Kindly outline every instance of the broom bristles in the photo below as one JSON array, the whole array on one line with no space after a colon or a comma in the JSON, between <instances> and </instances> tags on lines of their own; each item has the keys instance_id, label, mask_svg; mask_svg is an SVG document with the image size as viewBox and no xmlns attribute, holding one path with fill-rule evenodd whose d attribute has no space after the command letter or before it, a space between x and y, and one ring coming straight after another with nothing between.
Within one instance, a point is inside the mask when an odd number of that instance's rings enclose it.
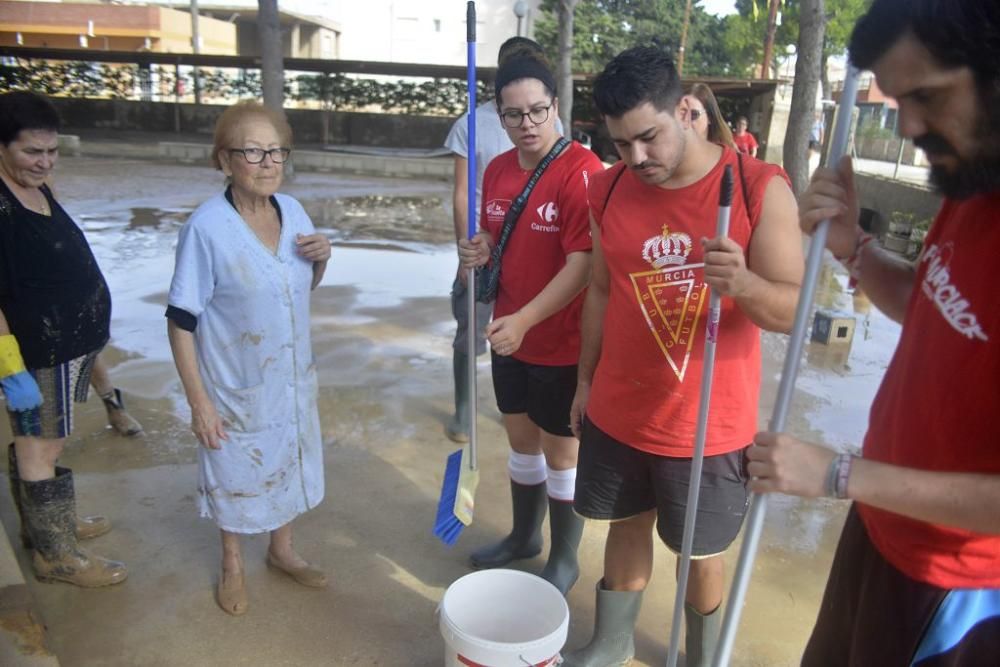
<instances>
[{"instance_id":1,"label":"broom bristles","mask_svg":"<svg viewBox=\"0 0 1000 667\"><path fill-rule=\"evenodd\" d=\"M463 450L459 449L448 456L442 486L433 533L437 537L447 546L452 546L457 540L466 525L455 516L454 508L458 490L461 473L461 462Z\"/></svg>"}]
</instances>

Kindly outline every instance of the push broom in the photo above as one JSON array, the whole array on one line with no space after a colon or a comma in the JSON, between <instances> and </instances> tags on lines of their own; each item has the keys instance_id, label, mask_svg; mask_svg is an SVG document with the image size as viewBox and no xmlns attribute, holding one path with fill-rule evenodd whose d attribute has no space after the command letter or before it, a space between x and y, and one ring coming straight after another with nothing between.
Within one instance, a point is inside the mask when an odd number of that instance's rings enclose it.
<instances>
[{"instance_id":1,"label":"push broom","mask_svg":"<svg viewBox=\"0 0 1000 667\"><path fill-rule=\"evenodd\" d=\"M710 295L699 405L682 542L682 551L678 576L667 663L668 667L676 667L677 663L688 576L690 569L703 463L715 359L721 313L721 295L713 288ZM721 237L728 236L734 184L732 166L726 165L721 181L716 236Z\"/></svg>"},{"instance_id":2,"label":"push broom","mask_svg":"<svg viewBox=\"0 0 1000 667\"><path fill-rule=\"evenodd\" d=\"M476 425L477 407L476 321L475 312L476 302L475 270L470 268L467 273L467 345L469 398L468 402L469 422L469 444L448 456L433 533L445 544L450 546L455 543L465 527L471 524L473 518L475 493L479 480L477 453L477 429ZM477 182L476 147L476 18L475 1L469 0L467 4L467 56L468 126L467 161L468 165L467 188L468 215L467 238L471 240L475 233L477 212L476 186Z\"/></svg>"},{"instance_id":3,"label":"push broom","mask_svg":"<svg viewBox=\"0 0 1000 667\"><path fill-rule=\"evenodd\" d=\"M805 273L797 307L794 325L789 341L775 405L769 426L772 431L783 431L797 373L818 275L826 243L829 220L824 220L816 227L810 244ZM713 662L713 667L726 667L731 659L732 647L743 606L767 508L767 494L753 495L747 521L747 531L744 537L730 593L730 600L725 611L719 642ZM827 161L827 167L835 168L847 150L853 109L855 105L859 71L851 65L846 76Z\"/></svg>"}]
</instances>

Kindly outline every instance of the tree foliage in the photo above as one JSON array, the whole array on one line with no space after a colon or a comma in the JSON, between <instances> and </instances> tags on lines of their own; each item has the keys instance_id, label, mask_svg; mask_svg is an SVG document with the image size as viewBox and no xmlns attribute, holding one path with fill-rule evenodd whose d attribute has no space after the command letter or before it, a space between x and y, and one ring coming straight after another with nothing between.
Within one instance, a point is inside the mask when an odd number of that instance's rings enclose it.
<instances>
[{"instance_id":1,"label":"tree foliage","mask_svg":"<svg viewBox=\"0 0 1000 667\"><path fill-rule=\"evenodd\" d=\"M573 70L580 73L597 73L620 51L636 45L655 44L677 55L682 32L685 2L675 0L580 0L576 6L574 18ZM726 75L731 68L722 40L724 27L723 20L705 12L697 0L693 5L686 47L685 76L710 75ZM557 0L543 0L540 14L535 24L535 37L550 56L556 54L558 34Z\"/></svg>"}]
</instances>

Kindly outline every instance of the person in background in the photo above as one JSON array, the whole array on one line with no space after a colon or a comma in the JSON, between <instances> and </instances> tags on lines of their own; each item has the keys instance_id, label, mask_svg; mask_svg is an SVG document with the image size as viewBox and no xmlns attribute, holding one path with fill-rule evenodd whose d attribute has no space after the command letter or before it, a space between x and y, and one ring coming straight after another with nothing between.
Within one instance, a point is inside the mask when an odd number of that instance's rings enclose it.
<instances>
[{"instance_id":1,"label":"person in background","mask_svg":"<svg viewBox=\"0 0 1000 667\"><path fill-rule=\"evenodd\" d=\"M740 116L737 120L735 133L733 138L737 148L740 152L753 157L757 157L758 144L754 136L748 129L748 119L744 116Z\"/></svg>"},{"instance_id":2,"label":"person in background","mask_svg":"<svg viewBox=\"0 0 1000 667\"><path fill-rule=\"evenodd\" d=\"M458 328L453 343L454 413L444 429L448 438L459 443L467 442L470 425L468 409L469 401L467 340L468 320L465 271L460 265L451 289L451 307ZM468 219L468 111L453 123L443 145L454 154L453 215L456 244L467 237ZM489 163L498 155L514 148L502 123L497 120L495 100L490 99L479 104L476 110L476 212L480 211L483 175ZM502 44L498 52L498 67L513 57L529 56L544 61L545 57L540 45L526 37L511 37ZM475 317L476 355L484 354L486 350L484 330L492 316L493 304L477 303ZM562 124L556 118L556 131L562 135Z\"/></svg>"},{"instance_id":3,"label":"person in background","mask_svg":"<svg viewBox=\"0 0 1000 667\"><path fill-rule=\"evenodd\" d=\"M827 496L851 501L816 622L801 662L806 667L844 667L856 665L914 665L920 667L975 667L1000 664L1000 384L1000 150L1000 3L977 0L875 0L855 28L848 47L851 62L874 73L879 89L897 101L899 134L924 150L931 165L931 184L945 197L915 265L883 250L859 225L859 191L849 157L836 170L818 169L800 202L800 225L811 233L822 219L830 221L826 244L881 311L902 325L899 341L871 408L860 456L805 442L787 434L760 433L749 453L753 491L809 497Z\"/></svg>"},{"instance_id":4,"label":"person in background","mask_svg":"<svg viewBox=\"0 0 1000 667\"><path fill-rule=\"evenodd\" d=\"M809 152L817 155L821 152L824 139L824 126L823 115L821 111L817 110L814 116L814 121L811 127L808 148Z\"/></svg>"},{"instance_id":5,"label":"person in background","mask_svg":"<svg viewBox=\"0 0 1000 667\"><path fill-rule=\"evenodd\" d=\"M55 465L73 428L74 402L86 401L94 360L109 338L111 303L108 287L83 233L54 197L47 183L58 158L59 115L49 100L32 92L18 91L0 95L0 381L15 442L8 447L8 469L12 494L20 519L22 544L33 549L32 563L36 578L44 582L61 581L88 588L117 584L127 579L126 565L94 555L79 545L79 540L99 536L111 529L105 517L78 517L72 470Z\"/></svg>"},{"instance_id":6,"label":"person in background","mask_svg":"<svg viewBox=\"0 0 1000 667\"><path fill-rule=\"evenodd\" d=\"M107 367L99 355L94 362L91 374L90 383L101 399L106 410L109 424L118 434L127 437L133 437L142 433L142 425L126 411L121 390L113 386Z\"/></svg>"},{"instance_id":7,"label":"person in background","mask_svg":"<svg viewBox=\"0 0 1000 667\"><path fill-rule=\"evenodd\" d=\"M495 84L497 113L515 148L493 159L484 175L480 232L470 240L460 240L459 253L464 269L488 265L498 276L494 319L486 331L492 350L493 384L510 445L508 464L512 502L513 528L505 538L471 553L471 564L480 568L502 567L513 560L535 557L542 549L541 527L548 507L552 548L541 576L566 595L579 576L577 552L584 524L573 508L578 443L567 423L575 384L580 338L580 310L590 273L587 192L590 177L604 168L594 153L576 142L567 142L556 129L558 102L554 77L546 64L532 57L510 58L499 68ZM523 194L538 165L547 164L516 219L508 213ZM511 233L502 231L516 222Z\"/></svg>"},{"instance_id":8,"label":"person in background","mask_svg":"<svg viewBox=\"0 0 1000 667\"><path fill-rule=\"evenodd\" d=\"M216 124L211 161L228 177L225 189L196 209L179 233L175 269L168 296L168 334L174 358L191 411L191 428L200 443L198 495L201 515L212 518L220 528L223 554L215 601L227 614L242 615L248 608L240 535L270 532L266 565L306 587L325 588L327 575L304 560L292 546L292 520L317 505L325 495L322 443L317 403L318 389L309 329L311 290L319 285L330 256L330 242L316 229L298 200L278 193L293 137L284 115L255 102L240 102L223 112Z\"/></svg>"},{"instance_id":9,"label":"person in background","mask_svg":"<svg viewBox=\"0 0 1000 667\"><path fill-rule=\"evenodd\" d=\"M717 101L710 87L706 83L694 83L685 99L691 110L691 127L701 138L726 147L737 149L732 133L721 112Z\"/></svg>"}]
</instances>

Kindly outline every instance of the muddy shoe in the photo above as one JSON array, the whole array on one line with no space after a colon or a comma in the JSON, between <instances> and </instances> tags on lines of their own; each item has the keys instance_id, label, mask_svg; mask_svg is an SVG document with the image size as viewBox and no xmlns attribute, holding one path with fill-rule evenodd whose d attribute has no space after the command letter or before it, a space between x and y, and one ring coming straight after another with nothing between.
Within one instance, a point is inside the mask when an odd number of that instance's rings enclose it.
<instances>
[{"instance_id":1,"label":"muddy shoe","mask_svg":"<svg viewBox=\"0 0 1000 667\"><path fill-rule=\"evenodd\" d=\"M33 565L36 578L40 581L48 583L63 582L86 588L102 587L122 583L127 577L127 570L124 563L89 554L86 550L77 548L73 553L64 554L60 559L49 561L37 549L33 555Z\"/></svg>"},{"instance_id":2,"label":"muddy shoe","mask_svg":"<svg viewBox=\"0 0 1000 667\"><path fill-rule=\"evenodd\" d=\"M121 391L116 388L110 392L100 396L105 406L108 416L108 422L118 434L127 437L132 437L141 434L143 430L141 424L126 411L123 401Z\"/></svg>"},{"instance_id":3,"label":"muddy shoe","mask_svg":"<svg viewBox=\"0 0 1000 667\"><path fill-rule=\"evenodd\" d=\"M78 547L76 532L75 499L72 474L69 469L57 467L55 478L36 481L20 481L20 494L23 513L28 534L34 545L33 564L36 576L42 582L62 581L83 587L98 587L120 583L128 576L124 564L93 555Z\"/></svg>"},{"instance_id":4,"label":"muddy shoe","mask_svg":"<svg viewBox=\"0 0 1000 667\"><path fill-rule=\"evenodd\" d=\"M245 586L244 574L242 570L237 573L227 573L224 569L220 574L216 590L216 602L223 611L233 616L242 616L248 611L248 598Z\"/></svg>"}]
</instances>

